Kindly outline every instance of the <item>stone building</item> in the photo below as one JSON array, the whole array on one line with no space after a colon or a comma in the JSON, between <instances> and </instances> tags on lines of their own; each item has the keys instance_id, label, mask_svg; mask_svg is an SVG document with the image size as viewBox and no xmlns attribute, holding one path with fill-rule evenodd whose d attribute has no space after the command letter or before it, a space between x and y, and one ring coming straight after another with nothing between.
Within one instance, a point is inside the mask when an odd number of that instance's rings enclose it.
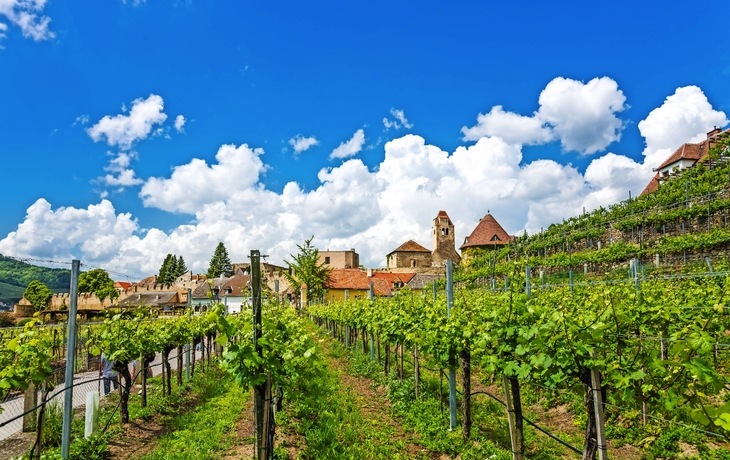
<instances>
[{"instance_id":1,"label":"stone building","mask_svg":"<svg viewBox=\"0 0 730 460\"><path fill-rule=\"evenodd\" d=\"M446 260L453 260L455 264L459 264L461 258L455 248L455 226L445 211L441 210L433 221L432 230L432 240L433 250L429 250L413 240L405 242L386 256L387 268L391 270L406 269L417 272L432 269L444 268Z\"/></svg>"},{"instance_id":2,"label":"stone building","mask_svg":"<svg viewBox=\"0 0 730 460\"><path fill-rule=\"evenodd\" d=\"M359 268L360 264L359 259L359 254L352 248L347 251L319 251L318 254L319 257L318 264L323 264L332 268Z\"/></svg>"},{"instance_id":3,"label":"stone building","mask_svg":"<svg viewBox=\"0 0 730 460\"><path fill-rule=\"evenodd\" d=\"M481 219L470 235L466 237L460 248L462 252L463 257L467 258L474 252L481 249L498 249L514 241L514 236L508 234L489 212L485 217Z\"/></svg>"}]
</instances>

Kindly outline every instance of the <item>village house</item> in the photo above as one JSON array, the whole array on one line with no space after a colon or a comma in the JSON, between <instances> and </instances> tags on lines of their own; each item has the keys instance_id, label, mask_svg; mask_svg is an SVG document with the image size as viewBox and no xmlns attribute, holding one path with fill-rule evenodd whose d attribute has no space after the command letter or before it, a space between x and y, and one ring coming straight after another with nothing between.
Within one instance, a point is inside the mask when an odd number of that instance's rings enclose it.
<instances>
[{"instance_id":1,"label":"village house","mask_svg":"<svg viewBox=\"0 0 730 460\"><path fill-rule=\"evenodd\" d=\"M674 177L682 171L691 168L701 161L704 161L710 151L718 142L727 138L730 136L730 129L724 131L720 128L715 127L714 129L707 133L707 139L695 144L690 143L686 143L682 145L660 165L653 170L656 174L641 193L642 196L655 191L660 187L661 183Z\"/></svg>"},{"instance_id":2,"label":"village house","mask_svg":"<svg viewBox=\"0 0 730 460\"><path fill-rule=\"evenodd\" d=\"M318 265L324 265L333 268L360 268L359 255L353 247L349 250L345 251L318 251Z\"/></svg>"},{"instance_id":3,"label":"village house","mask_svg":"<svg viewBox=\"0 0 730 460\"><path fill-rule=\"evenodd\" d=\"M460 248L463 258L468 259L476 252L483 249L497 249L505 246L514 241L514 236L508 234L490 213L488 212L486 216L481 219L470 235L466 237Z\"/></svg>"},{"instance_id":4,"label":"village house","mask_svg":"<svg viewBox=\"0 0 730 460\"><path fill-rule=\"evenodd\" d=\"M390 283L386 278L382 277L374 278L371 270L366 271L359 269L333 269L325 283L325 287L327 290L325 301L330 302L341 301L353 299L364 299L368 298L371 281L373 284L373 291L375 296L387 296L393 293Z\"/></svg>"},{"instance_id":5,"label":"village house","mask_svg":"<svg viewBox=\"0 0 730 460\"><path fill-rule=\"evenodd\" d=\"M451 260L456 264L460 263L461 257L455 249L455 226L445 211L441 210L433 221L432 230L432 242L433 250L429 250L413 240L407 241L386 255L387 269L395 271L427 272L436 269L442 269L445 265L446 260Z\"/></svg>"},{"instance_id":6,"label":"village house","mask_svg":"<svg viewBox=\"0 0 730 460\"><path fill-rule=\"evenodd\" d=\"M208 282L202 283L193 290L191 302L194 311L199 312L207 311L214 303L222 303L225 307L227 313L232 314L240 313L243 308L252 306L250 275L239 274L231 277L221 277L208 280Z\"/></svg>"}]
</instances>

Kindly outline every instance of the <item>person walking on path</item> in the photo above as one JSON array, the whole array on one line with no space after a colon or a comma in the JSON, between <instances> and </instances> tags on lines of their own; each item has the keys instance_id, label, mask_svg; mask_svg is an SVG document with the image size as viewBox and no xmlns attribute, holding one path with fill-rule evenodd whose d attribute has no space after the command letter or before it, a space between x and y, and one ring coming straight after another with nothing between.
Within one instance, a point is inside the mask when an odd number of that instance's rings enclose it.
<instances>
[{"instance_id":1,"label":"person walking on path","mask_svg":"<svg viewBox=\"0 0 730 460\"><path fill-rule=\"evenodd\" d=\"M99 371L100 375L103 379L104 385L104 395L106 395L110 392L112 384L115 391L118 387L117 380L117 373L113 370L114 360L110 361L106 359L105 355L102 353L99 364Z\"/></svg>"}]
</instances>

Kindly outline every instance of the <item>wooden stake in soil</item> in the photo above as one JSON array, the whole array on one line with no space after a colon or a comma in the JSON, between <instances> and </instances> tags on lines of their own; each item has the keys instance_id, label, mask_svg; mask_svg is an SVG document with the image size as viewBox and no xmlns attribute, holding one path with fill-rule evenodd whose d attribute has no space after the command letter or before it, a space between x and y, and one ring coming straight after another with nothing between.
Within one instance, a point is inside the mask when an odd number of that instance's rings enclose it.
<instances>
[{"instance_id":1,"label":"wooden stake in soil","mask_svg":"<svg viewBox=\"0 0 730 460\"><path fill-rule=\"evenodd\" d=\"M516 426L516 418L512 400L510 379L504 375L503 380L503 389L505 396L505 402L508 415L509 430L510 430L511 447L513 460L523 460L524 456L522 450L518 437Z\"/></svg>"},{"instance_id":2,"label":"wooden stake in soil","mask_svg":"<svg viewBox=\"0 0 730 460\"><path fill-rule=\"evenodd\" d=\"M601 377L598 368L594 367L591 371L591 377L593 396L593 400L595 409L596 427L596 435L598 446L599 460L607 460L607 452L605 428L605 421L603 407L601 385Z\"/></svg>"},{"instance_id":3,"label":"wooden stake in soil","mask_svg":"<svg viewBox=\"0 0 730 460\"><path fill-rule=\"evenodd\" d=\"M418 399L419 397L419 391L420 371L418 357L418 349L416 344L413 348L414 368L414 376L415 398Z\"/></svg>"},{"instance_id":4,"label":"wooden stake in soil","mask_svg":"<svg viewBox=\"0 0 730 460\"><path fill-rule=\"evenodd\" d=\"M463 400L462 405L462 434L464 442L469 441L472 422L471 417L471 388L470 384L471 374L470 353L467 349L460 351L460 357L462 368L462 396Z\"/></svg>"}]
</instances>

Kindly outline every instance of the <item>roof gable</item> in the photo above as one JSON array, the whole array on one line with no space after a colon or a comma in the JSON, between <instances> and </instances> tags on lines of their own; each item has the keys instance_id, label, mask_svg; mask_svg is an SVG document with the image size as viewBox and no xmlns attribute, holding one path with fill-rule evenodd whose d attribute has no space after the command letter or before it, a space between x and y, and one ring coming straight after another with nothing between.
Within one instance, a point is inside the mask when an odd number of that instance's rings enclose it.
<instances>
[{"instance_id":1,"label":"roof gable","mask_svg":"<svg viewBox=\"0 0 730 460\"><path fill-rule=\"evenodd\" d=\"M404 243L394 250L389 253L388 255L392 254L396 252L425 252L430 253L432 252L421 245L412 240L408 240L408 241Z\"/></svg>"},{"instance_id":2,"label":"roof gable","mask_svg":"<svg viewBox=\"0 0 730 460\"><path fill-rule=\"evenodd\" d=\"M489 212L485 217L481 219L477 226L465 240L460 249L471 247L499 245L506 245L515 238L509 235Z\"/></svg>"},{"instance_id":3,"label":"roof gable","mask_svg":"<svg viewBox=\"0 0 730 460\"><path fill-rule=\"evenodd\" d=\"M449 226L453 226L454 225L450 219L448 215L445 210L440 210L437 215L437 217L433 220L446 219L447 221Z\"/></svg>"},{"instance_id":4,"label":"roof gable","mask_svg":"<svg viewBox=\"0 0 730 460\"><path fill-rule=\"evenodd\" d=\"M368 277L366 272L359 269L333 269L325 283L326 289L341 289L364 290L369 290L370 282L373 281L374 294L379 296L388 295L391 291L390 286L390 282L386 279L382 277Z\"/></svg>"},{"instance_id":5,"label":"roof gable","mask_svg":"<svg viewBox=\"0 0 730 460\"><path fill-rule=\"evenodd\" d=\"M707 153L708 141L706 140L697 144L686 143L681 146L668 158L658 167L654 170L656 171L660 170L677 162L684 159L697 161L703 157Z\"/></svg>"}]
</instances>

